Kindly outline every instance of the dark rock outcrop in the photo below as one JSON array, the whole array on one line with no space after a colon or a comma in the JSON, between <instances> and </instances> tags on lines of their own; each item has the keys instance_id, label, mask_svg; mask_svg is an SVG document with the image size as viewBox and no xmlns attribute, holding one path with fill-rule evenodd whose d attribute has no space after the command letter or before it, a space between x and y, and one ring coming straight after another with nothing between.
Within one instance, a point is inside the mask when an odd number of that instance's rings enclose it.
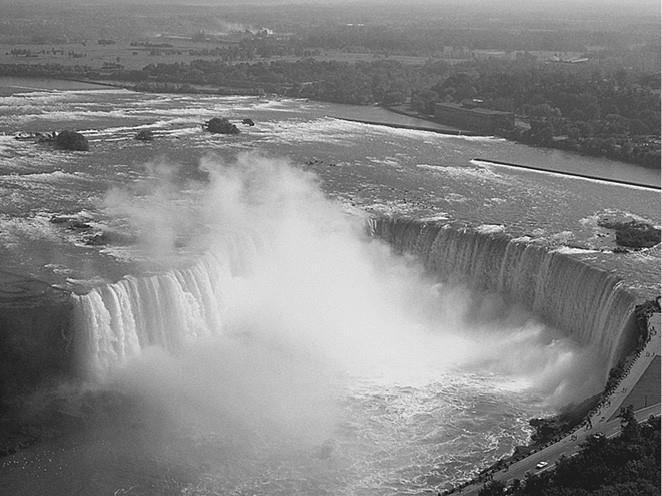
<instances>
[{"instance_id":1,"label":"dark rock outcrop","mask_svg":"<svg viewBox=\"0 0 662 496\"><path fill-rule=\"evenodd\" d=\"M53 215L50 219L51 223L64 226L71 230L82 231L86 231L92 229L92 225L88 223L91 219L83 216L61 215Z\"/></svg>"},{"instance_id":2,"label":"dark rock outcrop","mask_svg":"<svg viewBox=\"0 0 662 496\"><path fill-rule=\"evenodd\" d=\"M73 302L70 293L55 288L44 282L15 274L0 271L0 348L2 355L0 362L0 409L18 396L29 393L45 382L72 375L73 370L73 327L72 316Z\"/></svg>"},{"instance_id":3,"label":"dark rock outcrop","mask_svg":"<svg viewBox=\"0 0 662 496\"><path fill-rule=\"evenodd\" d=\"M154 136L152 131L148 129L147 129L139 131L134 138L137 140L146 141L150 141L154 139Z\"/></svg>"},{"instance_id":4,"label":"dark rock outcrop","mask_svg":"<svg viewBox=\"0 0 662 496\"><path fill-rule=\"evenodd\" d=\"M254 126L255 124L253 120L249 118L246 118L242 120L242 124L250 126Z\"/></svg>"},{"instance_id":5,"label":"dark rock outcrop","mask_svg":"<svg viewBox=\"0 0 662 496\"><path fill-rule=\"evenodd\" d=\"M648 223L636 220L614 221L607 219L599 219L598 225L615 231L616 242L620 247L635 248L633 249L644 248L650 248L660 243L661 239L661 231ZM622 251L617 252L622 253Z\"/></svg>"},{"instance_id":6,"label":"dark rock outcrop","mask_svg":"<svg viewBox=\"0 0 662 496\"><path fill-rule=\"evenodd\" d=\"M64 130L57 134L55 141L55 146L61 149L79 151L89 151L89 146L87 138L80 133L68 130Z\"/></svg>"},{"instance_id":7,"label":"dark rock outcrop","mask_svg":"<svg viewBox=\"0 0 662 496\"><path fill-rule=\"evenodd\" d=\"M91 246L121 245L128 245L136 243L136 239L129 235L110 230L106 230L85 237L84 241L86 245Z\"/></svg>"},{"instance_id":8,"label":"dark rock outcrop","mask_svg":"<svg viewBox=\"0 0 662 496\"><path fill-rule=\"evenodd\" d=\"M211 119L203 124L203 128L207 131L212 133L223 134L238 134L240 133L239 129L226 118L216 118Z\"/></svg>"}]
</instances>

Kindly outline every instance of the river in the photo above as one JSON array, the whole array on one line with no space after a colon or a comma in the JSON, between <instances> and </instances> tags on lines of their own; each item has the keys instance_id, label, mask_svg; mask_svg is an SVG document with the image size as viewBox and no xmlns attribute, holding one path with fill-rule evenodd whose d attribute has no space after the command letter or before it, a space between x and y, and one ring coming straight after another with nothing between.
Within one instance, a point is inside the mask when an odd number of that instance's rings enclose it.
<instances>
[{"instance_id":1,"label":"river","mask_svg":"<svg viewBox=\"0 0 662 496\"><path fill-rule=\"evenodd\" d=\"M42 88L13 80L10 85L31 87L0 97L0 250L4 269L33 275L79 293L74 304L86 341L79 358L91 371L85 384L67 385L42 393L46 405L57 404L57 413L86 423L2 460L0 488L15 494L133 494L363 494L435 494L509 452L529 438L528 418L552 412L576 391L595 392L602 384L584 370L596 359L591 350L496 294L475 294L465 288L437 284L409 260L394 255L360 231L366 214L404 216L447 223L455 228L518 237L553 250L568 250L581 259L624 275L625 284L644 297L659 292L659 252L615 255L613 235L597 224L601 215L639 219L660 225L660 192L475 163L477 157L659 184L659 172L626 164L530 147L493 137L462 137L343 121L332 116L410 124L410 119L379 109L287 99L137 93L118 89ZM13 138L15 133L66 129L80 130L89 140L90 152L67 152ZM228 117L242 129L237 136L204 133L200 123L217 116ZM142 129L153 129L154 141L136 141L133 136ZM210 252L214 261L189 266ZM240 124L249 117L255 126Z\"/></svg>"}]
</instances>

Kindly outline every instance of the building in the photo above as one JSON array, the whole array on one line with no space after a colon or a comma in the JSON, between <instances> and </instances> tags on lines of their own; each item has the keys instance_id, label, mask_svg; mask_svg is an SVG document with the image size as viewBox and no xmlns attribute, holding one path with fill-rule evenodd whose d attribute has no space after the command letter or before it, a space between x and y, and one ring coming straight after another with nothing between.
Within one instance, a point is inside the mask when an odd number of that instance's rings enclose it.
<instances>
[{"instance_id":1,"label":"building","mask_svg":"<svg viewBox=\"0 0 662 496\"><path fill-rule=\"evenodd\" d=\"M499 111L481 107L482 101L471 101L460 104L448 103L436 103L434 109L435 119L440 123L463 129L494 133L498 130L503 129L512 129L514 126L514 114L510 112Z\"/></svg>"}]
</instances>

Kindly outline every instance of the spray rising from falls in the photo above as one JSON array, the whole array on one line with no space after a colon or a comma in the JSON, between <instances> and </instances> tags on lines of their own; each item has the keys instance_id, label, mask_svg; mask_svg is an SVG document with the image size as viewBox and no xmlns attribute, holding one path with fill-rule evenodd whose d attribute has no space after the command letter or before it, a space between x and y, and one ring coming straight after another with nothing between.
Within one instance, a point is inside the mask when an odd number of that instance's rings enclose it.
<instances>
[{"instance_id":1,"label":"spray rising from falls","mask_svg":"<svg viewBox=\"0 0 662 496\"><path fill-rule=\"evenodd\" d=\"M230 277L229 268L209 254L188 268L140 278L129 276L115 283L96 288L85 295L76 297L76 326L79 331L78 355L85 361L81 365L85 374L95 377L103 377L116 366L139 354L142 350L151 346L157 346L172 352L182 348L185 342L219 333L221 328L224 290L229 286Z\"/></svg>"},{"instance_id":2,"label":"spray rising from falls","mask_svg":"<svg viewBox=\"0 0 662 496\"><path fill-rule=\"evenodd\" d=\"M322 193L316 178L283 162L245 155L229 165L206 161L202 167L211 175L209 184L195 190L187 211L178 212L178 225L189 227L194 222L205 227L204 234L194 241L207 254L190 266L149 276L129 277L77 297L76 310L79 332L79 354L83 369L94 378L105 378L155 347L173 354L188 353L195 342L233 339L246 347L256 346L264 353L260 365L290 360L307 363L305 368L406 383L433 381L452 368L477 369L526 380L527 385L542 389L554 404L594 391L602 384L586 371L594 366L588 346L596 346L609 357L619 347L597 333L600 321L586 327L585 303L576 300L574 309L558 287L575 267L565 268L541 252L508 244L489 244L447 230L423 229L417 224L377 223L374 230L395 247L421 254L427 270L440 274L460 273L489 281L479 288L507 292L553 321L557 310L568 320L583 319L578 329L588 329L579 341L588 347L583 350L526 312L508 305L489 317L480 307L493 300L430 280L418 263L392 254L388 246L366 234L364 219L349 215ZM174 212L162 208L163 198L132 204L128 196L122 196L123 214L140 227L146 218L157 225L167 225ZM466 316L484 313L490 322L477 323ZM609 307L609 288L597 303ZM604 282L587 273L585 278L597 285ZM153 247L160 255L172 247Z\"/></svg>"}]
</instances>

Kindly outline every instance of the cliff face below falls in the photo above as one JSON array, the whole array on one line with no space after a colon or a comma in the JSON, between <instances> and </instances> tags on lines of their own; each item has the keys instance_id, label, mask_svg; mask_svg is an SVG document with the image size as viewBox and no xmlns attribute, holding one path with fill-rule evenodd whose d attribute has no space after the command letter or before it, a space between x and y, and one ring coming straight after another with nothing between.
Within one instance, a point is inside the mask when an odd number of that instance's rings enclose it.
<instances>
[{"instance_id":1,"label":"cliff face below falls","mask_svg":"<svg viewBox=\"0 0 662 496\"><path fill-rule=\"evenodd\" d=\"M73 301L70 293L55 288L44 282L10 273L0 272L0 404L10 400L17 395L33 390L45 382L62 378L72 373L74 360L73 345Z\"/></svg>"}]
</instances>

